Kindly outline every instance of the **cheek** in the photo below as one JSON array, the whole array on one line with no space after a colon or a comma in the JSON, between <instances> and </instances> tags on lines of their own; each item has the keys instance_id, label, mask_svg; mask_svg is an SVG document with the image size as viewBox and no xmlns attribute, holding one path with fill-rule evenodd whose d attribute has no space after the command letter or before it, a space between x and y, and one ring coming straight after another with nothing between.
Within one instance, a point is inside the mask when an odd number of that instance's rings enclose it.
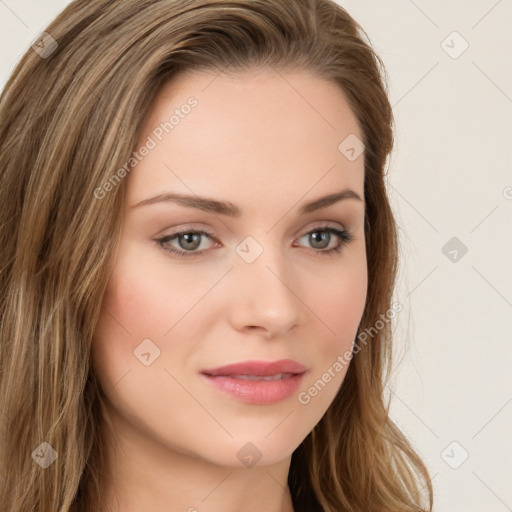
<instances>
[{"instance_id":1,"label":"cheek","mask_svg":"<svg viewBox=\"0 0 512 512\"><path fill-rule=\"evenodd\" d=\"M162 265L158 264L144 253L126 243L122 257L118 258L112 275L107 286L102 306L102 331L115 339L129 339L134 342L153 337L160 339L172 326L176 321L177 310L182 303L187 304L198 296L194 291L194 280L180 278L179 272L174 275Z\"/></svg>"},{"instance_id":2,"label":"cheek","mask_svg":"<svg viewBox=\"0 0 512 512\"><path fill-rule=\"evenodd\" d=\"M318 362L314 373L310 377L308 385L316 388L311 392L316 398L314 408L319 407L322 411L327 408L341 386L352 357L352 347L364 311L367 294L367 270L365 252L359 251L355 257L342 266L327 279L323 279L324 285L321 289L315 286L315 296L310 298L315 305L313 309L318 318L313 329L315 340L315 356Z\"/></svg>"},{"instance_id":3,"label":"cheek","mask_svg":"<svg viewBox=\"0 0 512 512\"><path fill-rule=\"evenodd\" d=\"M367 295L367 269L365 255L361 254L357 259L342 267L335 274L330 276L322 290L316 290L319 315L326 325L324 331L327 338L331 338L334 344L344 344L353 340L364 311Z\"/></svg>"},{"instance_id":4,"label":"cheek","mask_svg":"<svg viewBox=\"0 0 512 512\"><path fill-rule=\"evenodd\" d=\"M352 347L365 307L367 291L367 281L366 260L362 260L363 264L347 266L335 273L323 288L323 292L315 287L315 296L310 296L311 302L315 304L314 312L318 317L311 332L315 343L310 345L311 353L310 360L316 362L313 369L297 397L302 413L309 417L312 423L316 422L328 409L343 383L352 358Z\"/></svg>"},{"instance_id":5,"label":"cheek","mask_svg":"<svg viewBox=\"0 0 512 512\"><path fill-rule=\"evenodd\" d=\"M193 307L205 292L206 285L199 280L190 278L190 273L173 271L137 249L136 245L126 242L121 248L103 298L100 317L96 328L93 343L93 359L106 387L112 385L129 370L137 369L141 366L135 355L140 347L153 347L149 344L141 345L144 340L151 340L155 346L154 350L159 354L153 367L158 367L169 362L170 353L165 350L170 338L169 332ZM173 345L173 352L180 351L179 343ZM172 333L180 333L181 323ZM188 337L184 336L184 344Z\"/></svg>"},{"instance_id":6,"label":"cheek","mask_svg":"<svg viewBox=\"0 0 512 512\"><path fill-rule=\"evenodd\" d=\"M93 357L95 365L103 379L110 382L104 382L106 388L115 383L126 371L134 365L134 350L146 339L154 339L161 334L163 327L158 324L158 319L160 314L159 307L162 303L162 299L159 295L159 291L154 288L143 266L135 264L135 260L125 255L116 261L116 265L107 285L102 304L101 311L93 342Z\"/></svg>"}]
</instances>

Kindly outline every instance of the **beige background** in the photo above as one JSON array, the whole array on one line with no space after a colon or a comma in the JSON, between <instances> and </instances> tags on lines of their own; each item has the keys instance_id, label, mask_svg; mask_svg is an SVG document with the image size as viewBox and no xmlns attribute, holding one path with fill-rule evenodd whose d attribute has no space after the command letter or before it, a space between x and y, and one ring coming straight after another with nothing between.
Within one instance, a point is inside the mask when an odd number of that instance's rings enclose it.
<instances>
[{"instance_id":1,"label":"beige background","mask_svg":"<svg viewBox=\"0 0 512 512\"><path fill-rule=\"evenodd\" d=\"M397 317L397 364L388 389L392 396L392 416L425 459L433 477L437 512L500 512L512 509L512 371L512 228L512 0L443 1L439 0L338 0L362 25L385 63L389 74L390 94L396 120L396 148L390 161L389 192L400 227L402 262L396 298L404 307ZM0 0L0 86L4 84L18 59L47 24L69 1L59 0Z\"/></svg>"}]
</instances>

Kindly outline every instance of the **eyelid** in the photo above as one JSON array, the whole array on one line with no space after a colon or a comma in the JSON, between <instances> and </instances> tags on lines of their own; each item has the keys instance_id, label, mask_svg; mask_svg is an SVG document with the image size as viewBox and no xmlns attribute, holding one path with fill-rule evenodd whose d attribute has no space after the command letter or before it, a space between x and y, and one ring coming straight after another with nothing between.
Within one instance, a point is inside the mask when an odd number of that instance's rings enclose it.
<instances>
[{"instance_id":1,"label":"eyelid","mask_svg":"<svg viewBox=\"0 0 512 512\"><path fill-rule=\"evenodd\" d=\"M302 228L293 236L298 237L307 234L314 229L326 228L326 227L349 231L348 227L343 223L336 221L313 221L313 225L307 228ZM187 224L181 224L168 234L161 236L163 237L167 237L186 232L191 232L202 233L207 235L214 239L216 238L215 233L207 228L197 227Z\"/></svg>"}]
</instances>

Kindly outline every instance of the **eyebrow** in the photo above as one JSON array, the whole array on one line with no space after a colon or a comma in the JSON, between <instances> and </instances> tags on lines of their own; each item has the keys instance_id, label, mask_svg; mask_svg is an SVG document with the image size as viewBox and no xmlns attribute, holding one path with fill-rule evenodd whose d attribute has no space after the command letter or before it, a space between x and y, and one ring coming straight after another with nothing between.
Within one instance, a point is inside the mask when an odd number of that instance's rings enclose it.
<instances>
[{"instance_id":1,"label":"eyebrow","mask_svg":"<svg viewBox=\"0 0 512 512\"><path fill-rule=\"evenodd\" d=\"M237 218L242 215L242 210L231 202L223 202L210 198L174 193L164 193L144 200L132 206L132 208L163 202L172 202L186 207L199 209L208 212ZM348 199L352 199L363 202L362 198L354 191L350 189L345 189L338 192L327 195L313 200L303 205L299 210L299 214L303 215L332 205L340 201Z\"/></svg>"}]
</instances>

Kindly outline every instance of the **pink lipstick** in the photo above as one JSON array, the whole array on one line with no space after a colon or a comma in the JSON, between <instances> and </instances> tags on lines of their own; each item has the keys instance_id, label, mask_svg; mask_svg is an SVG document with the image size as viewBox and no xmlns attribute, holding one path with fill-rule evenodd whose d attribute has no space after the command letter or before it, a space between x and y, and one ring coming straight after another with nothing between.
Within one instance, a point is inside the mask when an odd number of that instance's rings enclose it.
<instances>
[{"instance_id":1,"label":"pink lipstick","mask_svg":"<svg viewBox=\"0 0 512 512\"><path fill-rule=\"evenodd\" d=\"M293 360L287 359L273 362L259 361L248 361L200 371L204 379L219 390L237 399L248 403L264 405L274 403L288 398L296 392L300 385L307 370L305 366Z\"/></svg>"}]
</instances>

